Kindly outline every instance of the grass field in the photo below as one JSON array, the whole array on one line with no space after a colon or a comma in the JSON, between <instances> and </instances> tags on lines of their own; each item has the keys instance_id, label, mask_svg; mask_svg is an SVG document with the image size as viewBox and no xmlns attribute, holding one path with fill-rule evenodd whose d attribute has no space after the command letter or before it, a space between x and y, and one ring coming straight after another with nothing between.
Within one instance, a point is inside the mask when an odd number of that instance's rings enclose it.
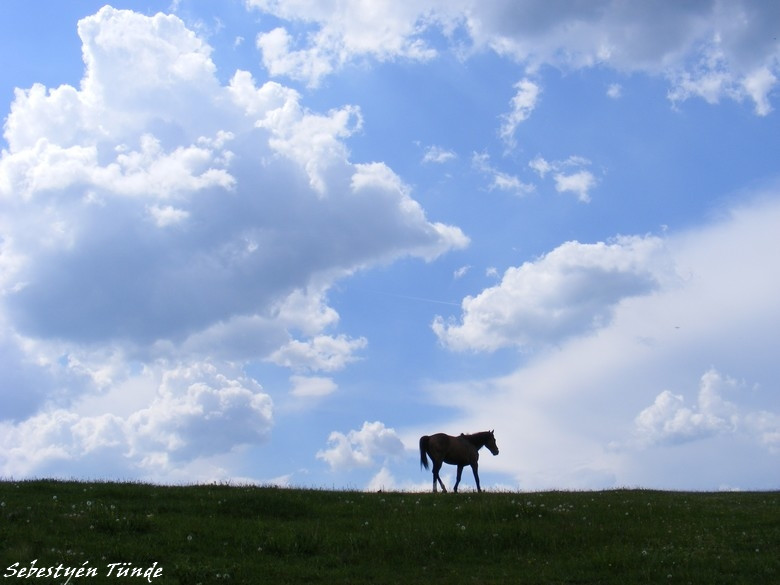
<instances>
[{"instance_id":1,"label":"grass field","mask_svg":"<svg viewBox=\"0 0 780 585\"><path fill-rule=\"evenodd\" d=\"M780 584L780 493L688 493L627 490L580 492L424 494L305 490L220 485L169 487L129 483L90 483L46 481L0 482L0 545L4 583L69 583L242 584L322 583L543 584Z\"/></svg>"}]
</instances>

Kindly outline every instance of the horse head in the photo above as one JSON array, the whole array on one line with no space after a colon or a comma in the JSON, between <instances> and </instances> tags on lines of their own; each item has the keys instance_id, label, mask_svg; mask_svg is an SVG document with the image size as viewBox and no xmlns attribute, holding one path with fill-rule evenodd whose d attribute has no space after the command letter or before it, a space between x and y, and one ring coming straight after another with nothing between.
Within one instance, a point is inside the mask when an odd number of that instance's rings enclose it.
<instances>
[{"instance_id":1,"label":"horse head","mask_svg":"<svg viewBox=\"0 0 780 585\"><path fill-rule=\"evenodd\" d=\"M494 430L490 430L488 435L488 439L485 445L491 453L495 456L499 454L499 449L496 443L494 434Z\"/></svg>"}]
</instances>

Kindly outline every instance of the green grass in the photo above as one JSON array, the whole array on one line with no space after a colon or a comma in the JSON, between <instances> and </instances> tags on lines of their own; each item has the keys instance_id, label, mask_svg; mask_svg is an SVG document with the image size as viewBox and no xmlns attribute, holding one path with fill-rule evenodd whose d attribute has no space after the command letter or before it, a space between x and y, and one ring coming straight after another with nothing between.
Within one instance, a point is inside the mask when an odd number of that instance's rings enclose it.
<instances>
[{"instance_id":1,"label":"green grass","mask_svg":"<svg viewBox=\"0 0 780 585\"><path fill-rule=\"evenodd\" d=\"M94 567L99 576L70 580L74 583L240 584L327 583L429 583L684 584L780 584L780 493L687 493L634 490L582 492L422 494L303 490L218 485L171 487L126 483L90 483L50 481L0 482L0 569L5 583L64 583L66 579L24 578L11 574L9 566L28 567L35 558L37 567ZM155 579L106 577L108 563L127 562L140 570L157 563L163 574Z\"/></svg>"}]
</instances>

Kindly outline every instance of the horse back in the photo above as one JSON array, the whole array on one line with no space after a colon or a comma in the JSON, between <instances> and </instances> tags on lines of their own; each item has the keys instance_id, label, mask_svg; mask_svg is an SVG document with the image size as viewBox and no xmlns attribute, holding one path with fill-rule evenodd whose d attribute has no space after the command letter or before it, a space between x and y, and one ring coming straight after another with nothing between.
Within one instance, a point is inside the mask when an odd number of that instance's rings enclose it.
<instances>
[{"instance_id":1,"label":"horse back","mask_svg":"<svg viewBox=\"0 0 780 585\"><path fill-rule=\"evenodd\" d=\"M429 452L433 458L439 459L448 464L457 465L469 465L477 462L479 457L478 450L467 440L462 436L454 437L441 432L430 436L429 443Z\"/></svg>"}]
</instances>

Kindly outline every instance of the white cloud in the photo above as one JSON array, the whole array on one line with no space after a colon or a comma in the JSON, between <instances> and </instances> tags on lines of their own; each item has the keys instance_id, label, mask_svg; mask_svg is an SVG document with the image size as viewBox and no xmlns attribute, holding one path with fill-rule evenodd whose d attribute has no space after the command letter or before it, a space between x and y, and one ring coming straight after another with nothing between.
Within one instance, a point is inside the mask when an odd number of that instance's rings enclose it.
<instances>
[{"instance_id":1,"label":"white cloud","mask_svg":"<svg viewBox=\"0 0 780 585\"><path fill-rule=\"evenodd\" d=\"M722 378L717 371L711 370L702 376L696 406L689 408L684 406L684 397L666 390L657 396L653 404L640 412L635 421L635 431L640 441L646 443L689 441L719 433L734 432L739 424L735 405L722 399L723 388L732 391L737 384L734 380Z\"/></svg>"},{"instance_id":2,"label":"white cloud","mask_svg":"<svg viewBox=\"0 0 780 585\"><path fill-rule=\"evenodd\" d=\"M268 360L278 365L298 370L319 371L331 372L341 370L349 363L356 359L353 354L367 345L366 338L351 339L344 335L335 336L319 335L307 341L292 340L271 354Z\"/></svg>"},{"instance_id":3,"label":"white cloud","mask_svg":"<svg viewBox=\"0 0 780 585\"><path fill-rule=\"evenodd\" d=\"M371 479L368 484L366 489L370 492L387 491L396 491L396 480L389 469L386 467L382 467Z\"/></svg>"},{"instance_id":4,"label":"white cloud","mask_svg":"<svg viewBox=\"0 0 780 585\"><path fill-rule=\"evenodd\" d=\"M131 453L139 453L148 458L150 453L158 453L172 459L200 457L229 450L236 445L260 442L267 438L272 422L272 401L255 380L248 378L230 379L210 364L197 364L175 368L165 372L156 397L149 407L133 413L128 419L131 436Z\"/></svg>"},{"instance_id":5,"label":"white cloud","mask_svg":"<svg viewBox=\"0 0 780 585\"><path fill-rule=\"evenodd\" d=\"M542 179L547 173L554 169L554 165L550 163L541 156L537 156L528 163L529 167L536 171Z\"/></svg>"},{"instance_id":6,"label":"white cloud","mask_svg":"<svg viewBox=\"0 0 780 585\"><path fill-rule=\"evenodd\" d=\"M3 243L9 253L2 258L6 285L16 293L6 300L13 308L14 324L32 334L87 338L173 339L239 315L261 313L297 290L315 286L324 291L333 279L373 263L409 254L431 259L468 241L457 228L430 222L400 180L385 165L351 165L342 141L360 122L358 111L350 106L321 115L304 110L297 93L272 83L256 88L248 74L237 73L228 87L219 87L206 47L174 17L143 17L131 12L105 8L80 26L89 71L81 90L60 88L55 95L42 90L17 96L5 130L10 147L2 156ZM137 100L127 118L126 96L114 71L143 67L145 88L155 95L162 91L175 102L208 102L211 110L193 117L190 108L173 109L167 100ZM83 116L56 116L63 93L74 96ZM102 126L96 121L123 118L122 127ZM164 47L157 61L144 43ZM164 76L152 69L175 70Z\"/></svg>"},{"instance_id":7,"label":"white cloud","mask_svg":"<svg viewBox=\"0 0 780 585\"><path fill-rule=\"evenodd\" d=\"M742 83L743 87L750 98L754 101L756 114L763 116L768 115L773 109L769 100L769 95L777 82L777 78L768 67L762 67L744 77Z\"/></svg>"},{"instance_id":8,"label":"white cloud","mask_svg":"<svg viewBox=\"0 0 780 585\"><path fill-rule=\"evenodd\" d=\"M774 82L751 96L742 86L752 72L762 67L777 71L778 46L768 23L775 22L780 14L776 6L745 1L724 3L703 3L694 5L670 4L663 7L613 2L583 5L562 4L556 11L539 10L536 2L522 2L499 6L485 5L470 14L468 25L472 37L477 44L485 44L526 64L533 70L547 63L564 68L610 66L621 71L638 71L665 75L672 84L671 94L682 100L695 94L711 101L723 97L735 99L752 98L759 114Z\"/></svg>"},{"instance_id":9,"label":"white cloud","mask_svg":"<svg viewBox=\"0 0 780 585\"><path fill-rule=\"evenodd\" d=\"M622 95L622 91L623 89L620 83L611 83L608 87L606 94L612 99L619 99Z\"/></svg>"},{"instance_id":10,"label":"white cloud","mask_svg":"<svg viewBox=\"0 0 780 585\"><path fill-rule=\"evenodd\" d=\"M316 457L323 460L334 470L346 470L374 465L377 459L387 460L400 456L404 450L403 444L394 429L387 427L380 421L371 422L365 421L360 430L351 430L346 435L337 431L332 432L328 439L329 448L317 452Z\"/></svg>"},{"instance_id":11,"label":"white cloud","mask_svg":"<svg viewBox=\"0 0 780 585\"><path fill-rule=\"evenodd\" d=\"M339 315L332 307L328 306L324 291L312 287L304 291L300 289L294 291L275 306L272 310L275 320L290 329L297 329L308 335L315 335L329 326L334 325L339 321Z\"/></svg>"},{"instance_id":12,"label":"white cloud","mask_svg":"<svg viewBox=\"0 0 780 585\"><path fill-rule=\"evenodd\" d=\"M734 93L732 74L728 68L726 56L718 41L706 44L699 59L694 66L681 69L674 73L673 85L669 92L669 98L673 101L680 101L688 99L693 96L697 96L712 104L717 103L724 94L736 99L740 97Z\"/></svg>"},{"instance_id":13,"label":"white cloud","mask_svg":"<svg viewBox=\"0 0 780 585\"><path fill-rule=\"evenodd\" d=\"M380 241L398 231L400 236L409 244L419 240L419 247L414 247L406 252L431 260L450 250L468 247L470 240L459 228L436 222L431 224L427 222L424 211L418 202L410 197L410 189L385 163L376 163L354 164L355 171L350 180L352 193L358 196L352 200L358 209L362 210L366 202L370 202L372 208L371 213L376 213L375 223L371 225L372 237ZM398 215L400 211L404 217L395 225L386 221L394 215ZM350 229L362 235L366 229L365 225L356 225ZM368 242L365 251L370 252L375 245ZM421 223L426 226L421 230L415 228L416 223ZM381 253L377 253L373 259L378 260ZM386 235L389 228L393 231Z\"/></svg>"},{"instance_id":14,"label":"white cloud","mask_svg":"<svg viewBox=\"0 0 780 585\"><path fill-rule=\"evenodd\" d=\"M298 397L319 397L328 395L332 393L337 389L337 385L331 378L312 376L303 376L295 375L290 378L292 385L291 394Z\"/></svg>"},{"instance_id":15,"label":"white cloud","mask_svg":"<svg viewBox=\"0 0 780 585\"><path fill-rule=\"evenodd\" d=\"M376 492L380 491L393 492L409 492L416 493L429 491L432 488L430 482L426 480L417 481L403 480L398 480L393 473L389 466L385 465L368 480L365 490L369 492ZM448 485L451 485L454 480L451 473L445 470L446 466L441 471L442 480ZM431 475L427 471L428 477ZM468 490L468 486L464 489Z\"/></svg>"},{"instance_id":16,"label":"white cloud","mask_svg":"<svg viewBox=\"0 0 780 585\"><path fill-rule=\"evenodd\" d=\"M327 194L327 181L325 175L329 170L342 165L347 157L347 150L342 140L361 128L362 120L359 109L351 106L332 110L325 116L306 112L296 104L285 104L285 111L282 116L269 116L257 122L258 126L272 131L273 137L268 141L271 147L300 164L305 169L310 181L310 185L321 195Z\"/></svg>"},{"instance_id":17,"label":"white cloud","mask_svg":"<svg viewBox=\"0 0 780 585\"><path fill-rule=\"evenodd\" d=\"M490 188L505 191L509 191L520 196L533 192L535 190L533 185L522 182L517 176L509 174L493 169L492 176L492 182Z\"/></svg>"},{"instance_id":18,"label":"white cloud","mask_svg":"<svg viewBox=\"0 0 780 585\"><path fill-rule=\"evenodd\" d=\"M543 180L548 173L552 173L556 191L560 193L569 192L576 194L579 201L586 203L591 202L590 193L597 183L596 177L588 170L582 167L590 166L591 162L586 158L578 156L572 156L564 160L547 161L540 155L529 161L528 166L534 170Z\"/></svg>"},{"instance_id":19,"label":"white cloud","mask_svg":"<svg viewBox=\"0 0 780 585\"><path fill-rule=\"evenodd\" d=\"M435 163L440 164L457 158L457 155L452 151L439 146L429 146L426 150L423 156L422 163Z\"/></svg>"},{"instance_id":20,"label":"white cloud","mask_svg":"<svg viewBox=\"0 0 780 585\"><path fill-rule=\"evenodd\" d=\"M337 62L337 55L317 45L304 50L291 50L293 40L285 28L279 27L269 32L257 34L256 46L262 53L263 64L272 76L287 76L291 78L307 81L310 86L317 86L322 77L332 72Z\"/></svg>"},{"instance_id":21,"label":"white cloud","mask_svg":"<svg viewBox=\"0 0 780 585\"><path fill-rule=\"evenodd\" d=\"M764 115L770 110L769 96L776 83L780 50L773 25L780 17L780 11L774 3L744 1L699 3L671 3L660 6L610 0L598 3L557 3L554 9L535 0L490 2L429 0L413 3L381 1L368 5L357 0L336 3L307 1L250 0L249 4L294 24L302 22L316 27L300 41L301 48L291 48L295 41L286 30L278 29L260 40L264 63L271 73L288 75L315 85L327 74L363 56L386 60L398 57L422 60L433 58L437 53L426 43L425 34L429 29L444 35L453 50L461 54L468 50L476 52L487 48L523 64L531 74L548 64L565 70L598 66L609 67L622 72L640 72L665 76L670 82L670 99L683 100L696 95L714 103L720 98L753 100L757 114Z\"/></svg>"},{"instance_id":22,"label":"white cloud","mask_svg":"<svg viewBox=\"0 0 780 585\"><path fill-rule=\"evenodd\" d=\"M472 267L468 265L464 265L455 270L453 274L453 278L457 280L463 277L468 273L471 268Z\"/></svg>"},{"instance_id":23,"label":"white cloud","mask_svg":"<svg viewBox=\"0 0 780 585\"><path fill-rule=\"evenodd\" d=\"M525 196L535 191L534 185L522 182L517 176L506 173L497 169L491 164L489 155L485 153L474 153L472 157L472 166L490 178L491 182L488 189L492 190L497 189L503 191L508 191L519 196Z\"/></svg>"},{"instance_id":24,"label":"white cloud","mask_svg":"<svg viewBox=\"0 0 780 585\"><path fill-rule=\"evenodd\" d=\"M428 60L437 54L421 37L421 33L435 22L436 15L428 10L427 2L412 4L379 1L368 4L354 1L342 2L320 2L303 0L292 3L273 0L248 0L247 4L293 22L317 23L319 29L306 35L303 48L294 48L297 43L287 30L281 27L258 36L257 43L263 54L263 63L272 75L286 75L306 82L311 86L317 86L325 75L360 56L368 55L381 61L399 57L416 60Z\"/></svg>"},{"instance_id":25,"label":"white cloud","mask_svg":"<svg viewBox=\"0 0 780 585\"><path fill-rule=\"evenodd\" d=\"M511 108L509 112L502 117L502 122L499 133L505 144L510 147L514 147L516 143L515 134L517 127L530 116L537 104L541 90L538 84L525 77L514 85L516 92L510 102Z\"/></svg>"},{"instance_id":26,"label":"white cloud","mask_svg":"<svg viewBox=\"0 0 780 585\"><path fill-rule=\"evenodd\" d=\"M720 34L716 34L711 42L705 43L698 60L691 66L678 68L667 73L673 84L667 96L674 102L683 101L695 96L700 97L711 104L717 104L723 97L739 101L749 97L754 103L754 110L757 115L764 116L772 111L769 95L778 81L773 69L777 70L777 65L770 60L763 62L757 60L752 68L735 70L733 61L736 56L731 54L723 43Z\"/></svg>"},{"instance_id":27,"label":"white cloud","mask_svg":"<svg viewBox=\"0 0 780 585\"><path fill-rule=\"evenodd\" d=\"M147 208L149 213L158 227L164 227L180 223L186 219L189 215L187 211L175 208L169 205L165 206L158 206L154 205Z\"/></svg>"},{"instance_id":28,"label":"white cloud","mask_svg":"<svg viewBox=\"0 0 780 585\"><path fill-rule=\"evenodd\" d=\"M569 174L560 173L555 175L555 187L558 192L571 192L577 195L578 200L585 203L590 202L590 197L589 193L596 183L596 179L590 171L582 170Z\"/></svg>"},{"instance_id":29,"label":"white cloud","mask_svg":"<svg viewBox=\"0 0 780 585\"><path fill-rule=\"evenodd\" d=\"M16 424L0 423L0 443L3 455L0 459L0 472L5 476L21 476L37 473L64 473L68 466L90 467L90 461L103 477L122 472L153 478L163 478L176 466L212 455L227 452L239 445L264 442L268 437L272 423L272 400L254 380L245 377L229 378L212 365L202 363L176 367L160 372L152 400L147 405L122 416L109 412L90 414L80 411L96 400L88 397L71 409L46 409Z\"/></svg>"},{"instance_id":30,"label":"white cloud","mask_svg":"<svg viewBox=\"0 0 780 585\"><path fill-rule=\"evenodd\" d=\"M608 324L616 307L622 299L654 291L667 276L669 270L662 240L655 237L621 237L610 243L582 244L578 242L565 243L536 261L507 269L500 283L462 301L462 322L448 322L438 316L431 325L440 341L450 349L463 350L492 351L505 346L530 347L559 342L571 336L589 333Z\"/></svg>"},{"instance_id":31,"label":"white cloud","mask_svg":"<svg viewBox=\"0 0 780 585\"><path fill-rule=\"evenodd\" d=\"M749 411L725 399L723 395L732 395L737 400L749 391L741 384L712 369L702 375L695 405L685 406L685 397L665 390L656 397L654 403L640 412L636 417L634 432L639 445L643 447L667 443L676 444L704 439L714 435L746 435L776 451L780 446L780 414L766 411Z\"/></svg>"}]
</instances>

